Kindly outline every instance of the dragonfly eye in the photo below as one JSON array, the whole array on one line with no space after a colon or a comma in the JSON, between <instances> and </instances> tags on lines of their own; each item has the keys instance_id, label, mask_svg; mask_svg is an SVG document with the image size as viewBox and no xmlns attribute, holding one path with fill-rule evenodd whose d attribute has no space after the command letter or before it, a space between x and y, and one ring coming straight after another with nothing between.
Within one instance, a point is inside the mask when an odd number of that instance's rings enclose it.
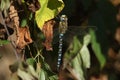
<instances>
[{"instance_id":1,"label":"dragonfly eye","mask_svg":"<svg viewBox=\"0 0 120 80\"><path fill-rule=\"evenodd\" d=\"M62 16L61 21L65 21L65 17L64 19Z\"/></svg>"},{"instance_id":2,"label":"dragonfly eye","mask_svg":"<svg viewBox=\"0 0 120 80\"><path fill-rule=\"evenodd\" d=\"M67 21L67 16L66 15L62 15L60 19L62 21Z\"/></svg>"}]
</instances>

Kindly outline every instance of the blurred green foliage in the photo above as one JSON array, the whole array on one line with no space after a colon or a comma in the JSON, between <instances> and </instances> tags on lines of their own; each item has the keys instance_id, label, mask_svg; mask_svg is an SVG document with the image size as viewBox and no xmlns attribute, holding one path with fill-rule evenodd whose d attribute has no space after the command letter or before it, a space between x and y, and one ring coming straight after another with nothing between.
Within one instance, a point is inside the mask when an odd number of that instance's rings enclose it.
<instances>
[{"instance_id":1,"label":"blurred green foliage","mask_svg":"<svg viewBox=\"0 0 120 80\"><path fill-rule=\"evenodd\" d=\"M108 0L80 0L82 1L76 0L39 0L40 5L41 3L41 7L36 13L35 11L35 16L27 11L26 6L24 0L22 0L23 6L25 11L25 15L23 16L22 17L20 22L22 27L26 26L27 25L30 27L31 35L33 39L34 43L29 45L29 48L27 48L25 53L31 53L38 56L33 56L29 58L25 61L25 65L23 62L17 62L19 63L12 66L16 66L17 65L17 76L24 80L31 80L36 78L39 80L58 80L58 76L51 70L49 65L46 63L44 58L40 52L40 50L44 52L42 44L45 38L42 32L40 32L45 22L51 19L55 18L56 15L61 14L66 14L68 17L68 22L70 22L69 25L78 25L80 26L84 20L88 21L89 22L85 25L95 26L97 27L97 31L90 30L89 34L84 36L82 39L78 39L80 38L75 36L77 36L76 34L72 41L68 47L64 52L63 63L63 68L67 68L68 64L69 65L73 68L78 79L85 80L87 75L86 70L91 67L91 58L91 54L88 48L88 45L91 44L92 49L96 57L99 62L101 68L103 68L104 64L106 63L106 59L107 53L109 46L109 42L108 38L109 32L113 37L116 28L118 25L116 20L116 16L117 10ZM1 0L0 9L1 11L5 10L5 14L8 7L9 9L10 4L9 0ZM53 56L51 57L56 57L58 48L55 48L56 46L53 48L56 49L52 52L49 54ZM0 45L4 45L9 43L9 41L5 40L0 40ZM13 78L12 76L12 80L14 80L15 78ZM62 8L64 10L61 12ZM64 6L64 2L65 4L65 9ZM15 79L19 80L19 78ZM38 28L40 29L39 31ZM56 59L51 59L54 60Z\"/></svg>"}]
</instances>

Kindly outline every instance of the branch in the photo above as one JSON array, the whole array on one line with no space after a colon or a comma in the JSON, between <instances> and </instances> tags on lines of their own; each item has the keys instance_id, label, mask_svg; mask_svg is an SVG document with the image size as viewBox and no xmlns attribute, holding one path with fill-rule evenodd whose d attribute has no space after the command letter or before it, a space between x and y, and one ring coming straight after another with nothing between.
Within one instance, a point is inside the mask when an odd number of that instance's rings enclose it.
<instances>
[{"instance_id":1,"label":"branch","mask_svg":"<svg viewBox=\"0 0 120 80\"><path fill-rule=\"evenodd\" d=\"M7 28L7 26L4 19L1 11L0 12L0 17L1 21L0 19L2 25L3 25L6 31L8 36L10 36L10 34ZM12 45L12 46L14 49L15 50L13 50L17 59L18 60L19 60L19 56L18 56L16 48L15 48L16 44L12 41L10 41Z\"/></svg>"}]
</instances>

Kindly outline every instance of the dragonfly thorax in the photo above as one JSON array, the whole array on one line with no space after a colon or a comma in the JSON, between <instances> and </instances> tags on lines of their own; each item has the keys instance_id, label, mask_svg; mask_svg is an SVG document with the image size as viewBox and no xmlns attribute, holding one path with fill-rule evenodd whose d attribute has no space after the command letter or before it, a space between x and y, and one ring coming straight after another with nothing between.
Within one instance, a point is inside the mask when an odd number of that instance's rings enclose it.
<instances>
[{"instance_id":1,"label":"dragonfly thorax","mask_svg":"<svg viewBox=\"0 0 120 80\"><path fill-rule=\"evenodd\" d=\"M62 34L60 33L64 34L66 31L68 27L68 22L67 21L68 19L66 15L62 15L60 18L59 27L59 33Z\"/></svg>"}]
</instances>

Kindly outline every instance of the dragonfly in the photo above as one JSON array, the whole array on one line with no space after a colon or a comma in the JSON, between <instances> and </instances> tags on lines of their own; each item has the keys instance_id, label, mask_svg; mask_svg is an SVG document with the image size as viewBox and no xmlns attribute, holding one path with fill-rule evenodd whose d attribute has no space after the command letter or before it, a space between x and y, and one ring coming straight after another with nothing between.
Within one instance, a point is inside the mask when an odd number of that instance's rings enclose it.
<instances>
[{"instance_id":1,"label":"dragonfly","mask_svg":"<svg viewBox=\"0 0 120 80\"><path fill-rule=\"evenodd\" d=\"M58 56L57 69L59 70L61 62L62 56L62 49L63 41L63 37L66 31L68 26L67 21L68 19L66 15L62 15L60 18L60 20L59 27L60 25L59 30L59 34L60 32L59 37L59 45Z\"/></svg>"},{"instance_id":2,"label":"dragonfly","mask_svg":"<svg viewBox=\"0 0 120 80\"><path fill-rule=\"evenodd\" d=\"M59 27L56 29L54 29L54 33L53 44L55 43L59 43L58 48L58 53L57 66L57 70L59 70L61 66L62 62L63 50L63 46L65 43L66 41L66 44L70 44L71 40L72 42L73 36L78 35L80 37L82 37L89 32L89 28L96 30L96 27L94 26L68 26L68 19L66 15L62 15L60 16ZM56 42L57 41L59 42Z\"/></svg>"}]
</instances>

